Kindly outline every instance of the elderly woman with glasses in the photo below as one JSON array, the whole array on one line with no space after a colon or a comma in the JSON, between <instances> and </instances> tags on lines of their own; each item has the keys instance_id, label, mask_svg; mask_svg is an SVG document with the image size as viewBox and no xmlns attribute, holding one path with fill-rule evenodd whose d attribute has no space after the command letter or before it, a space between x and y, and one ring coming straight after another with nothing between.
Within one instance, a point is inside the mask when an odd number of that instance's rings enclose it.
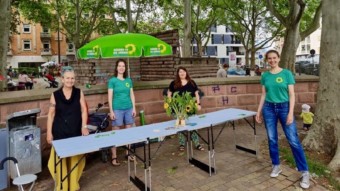
<instances>
[{"instance_id":1,"label":"elderly woman with glasses","mask_svg":"<svg viewBox=\"0 0 340 191\"><path fill-rule=\"evenodd\" d=\"M50 145L53 140L57 140L62 139L79 136L85 136L89 134L86 124L87 124L87 109L83 92L74 86L75 82L75 74L73 68L69 66L64 66L61 71L62 79L62 87L51 94L47 123L47 141ZM63 158L62 167L63 177L74 167L76 168L71 173L68 179L63 182L63 189L74 191L80 189L78 182L85 166L85 157L80 161L83 155L78 155L64 159ZM52 147L48 166L52 176L56 181L56 185L60 185L60 162L57 166L57 172L55 177L54 168L54 161L55 153L53 147ZM77 166L78 160L79 164Z\"/></svg>"}]
</instances>

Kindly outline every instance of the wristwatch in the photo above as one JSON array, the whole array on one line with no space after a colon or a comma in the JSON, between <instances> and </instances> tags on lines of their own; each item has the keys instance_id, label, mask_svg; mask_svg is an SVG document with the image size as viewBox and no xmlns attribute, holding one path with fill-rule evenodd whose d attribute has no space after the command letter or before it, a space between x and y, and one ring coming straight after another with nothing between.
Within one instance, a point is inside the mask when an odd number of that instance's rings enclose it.
<instances>
[{"instance_id":1,"label":"wristwatch","mask_svg":"<svg viewBox=\"0 0 340 191\"><path fill-rule=\"evenodd\" d=\"M87 125L85 125L81 128L83 129L87 129Z\"/></svg>"}]
</instances>

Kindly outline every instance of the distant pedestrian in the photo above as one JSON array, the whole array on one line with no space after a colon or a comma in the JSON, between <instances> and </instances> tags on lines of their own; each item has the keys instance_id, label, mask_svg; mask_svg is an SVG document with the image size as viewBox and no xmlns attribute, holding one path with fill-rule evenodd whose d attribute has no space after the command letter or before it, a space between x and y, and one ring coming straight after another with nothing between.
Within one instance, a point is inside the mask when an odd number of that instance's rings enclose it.
<instances>
[{"instance_id":1,"label":"distant pedestrian","mask_svg":"<svg viewBox=\"0 0 340 191\"><path fill-rule=\"evenodd\" d=\"M272 177L277 177L283 171L280 167L280 162L278 140L278 135L277 124L279 120L283 130L291 148L297 168L302 174L302 178L300 182L300 186L305 189L309 188L310 184L308 167L304 151L297 134L296 123L294 119L294 110L295 98L294 87L295 81L291 71L279 67L280 56L278 52L274 50L271 50L266 53L266 60L270 66L270 70L263 73L262 77L261 77L262 93L256 117L256 121L261 124L262 120L262 116L267 133L270 156L272 161L272 171L270 175Z\"/></svg>"},{"instance_id":2,"label":"distant pedestrian","mask_svg":"<svg viewBox=\"0 0 340 191\"><path fill-rule=\"evenodd\" d=\"M261 71L259 66L257 64L255 67L255 72L256 76L261 76Z\"/></svg>"},{"instance_id":3,"label":"distant pedestrian","mask_svg":"<svg viewBox=\"0 0 340 191\"><path fill-rule=\"evenodd\" d=\"M8 70L7 68L7 75L10 75L8 76L13 77L13 71L12 66L9 66Z\"/></svg>"},{"instance_id":4,"label":"distant pedestrian","mask_svg":"<svg viewBox=\"0 0 340 191\"><path fill-rule=\"evenodd\" d=\"M303 120L303 130L308 131L311 126L313 122L313 119L314 115L311 111L310 113L310 106L307 104L303 104L302 107L302 114L301 112L300 116Z\"/></svg>"},{"instance_id":5,"label":"distant pedestrian","mask_svg":"<svg viewBox=\"0 0 340 191\"><path fill-rule=\"evenodd\" d=\"M226 78L227 77L227 73L228 65L227 64L223 64L222 67L220 64L219 69L217 72L217 76L215 77L220 78Z\"/></svg>"},{"instance_id":6,"label":"distant pedestrian","mask_svg":"<svg viewBox=\"0 0 340 191\"><path fill-rule=\"evenodd\" d=\"M26 71L23 71L20 75L19 73L18 79L19 85L22 84L27 88L25 89L32 89L33 87L33 82L31 78L29 78Z\"/></svg>"}]
</instances>

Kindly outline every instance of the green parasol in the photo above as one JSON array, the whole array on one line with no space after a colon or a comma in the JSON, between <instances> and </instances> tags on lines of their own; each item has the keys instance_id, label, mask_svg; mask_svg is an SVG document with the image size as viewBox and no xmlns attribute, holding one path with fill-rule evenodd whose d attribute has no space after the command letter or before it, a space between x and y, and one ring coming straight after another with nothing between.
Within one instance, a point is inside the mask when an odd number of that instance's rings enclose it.
<instances>
[{"instance_id":1,"label":"green parasol","mask_svg":"<svg viewBox=\"0 0 340 191\"><path fill-rule=\"evenodd\" d=\"M143 34L132 33L120 34L110 35L98 38L90 42L82 47L78 49L77 54L78 58L84 59L113 58L134 58L143 56L146 57L161 56L172 55L172 47L168 44L161 40L149 35Z\"/></svg>"}]
</instances>

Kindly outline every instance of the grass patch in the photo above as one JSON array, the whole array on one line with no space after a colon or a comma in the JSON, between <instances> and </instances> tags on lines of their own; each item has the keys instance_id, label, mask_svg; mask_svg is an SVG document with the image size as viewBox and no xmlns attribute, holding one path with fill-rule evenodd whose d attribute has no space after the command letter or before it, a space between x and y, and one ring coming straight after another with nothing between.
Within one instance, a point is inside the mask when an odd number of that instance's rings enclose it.
<instances>
[{"instance_id":1,"label":"grass patch","mask_svg":"<svg viewBox=\"0 0 340 191\"><path fill-rule=\"evenodd\" d=\"M310 173L313 173L320 177L325 177L329 182L332 187L337 190L340 190L340 183L332 176L331 171L327 166L317 161L316 161L309 159L308 154L306 157ZM293 167L297 166L295 164L294 158L289 148L280 148L280 154L285 161L286 161L289 166Z\"/></svg>"},{"instance_id":2,"label":"grass patch","mask_svg":"<svg viewBox=\"0 0 340 191\"><path fill-rule=\"evenodd\" d=\"M173 174L177 172L176 171L178 168L178 166L174 166L168 169L167 170L168 175L169 174Z\"/></svg>"}]
</instances>

